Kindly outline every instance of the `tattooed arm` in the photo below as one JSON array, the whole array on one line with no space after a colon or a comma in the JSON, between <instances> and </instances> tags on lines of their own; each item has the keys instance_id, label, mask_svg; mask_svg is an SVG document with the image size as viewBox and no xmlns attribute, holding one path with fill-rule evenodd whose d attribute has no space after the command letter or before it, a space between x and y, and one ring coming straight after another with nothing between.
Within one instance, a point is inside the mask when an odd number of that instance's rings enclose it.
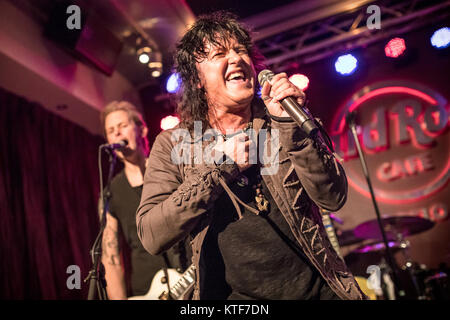
<instances>
[{"instance_id":1,"label":"tattooed arm","mask_svg":"<svg viewBox=\"0 0 450 320\"><path fill-rule=\"evenodd\" d=\"M121 258L121 250L119 244L119 224L117 219L107 213L106 218L106 224L102 241L102 262L105 268L105 279L107 283L106 289L109 300L120 300L127 299L124 272L124 267Z\"/></svg>"}]
</instances>

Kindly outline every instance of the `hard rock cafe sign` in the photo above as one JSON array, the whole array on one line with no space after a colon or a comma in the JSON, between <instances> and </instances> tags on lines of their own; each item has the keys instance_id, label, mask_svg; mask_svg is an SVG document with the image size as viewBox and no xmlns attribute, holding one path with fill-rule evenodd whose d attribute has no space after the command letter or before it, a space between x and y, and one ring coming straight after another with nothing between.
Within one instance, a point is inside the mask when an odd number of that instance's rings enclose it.
<instances>
[{"instance_id":1,"label":"hard rock cafe sign","mask_svg":"<svg viewBox=\"0 0 450 320\"><path fill-rule=\"evenodd\" d=\"M349 185L363 195L371 197L363 174L354 140L345 122L345 117L348 112L355 111L358 117L359 140L364 151L377 201L394 211L398 208L410 210L407 214L421 216L437 222L447 219L450 200L448 188L450 161L449 106L447 100L437 92L416 83L401 81L379 82L365 87L354 95L338 112L332 122L331 133L336 151L343 158Z\"/></svg>"}]
</instances>

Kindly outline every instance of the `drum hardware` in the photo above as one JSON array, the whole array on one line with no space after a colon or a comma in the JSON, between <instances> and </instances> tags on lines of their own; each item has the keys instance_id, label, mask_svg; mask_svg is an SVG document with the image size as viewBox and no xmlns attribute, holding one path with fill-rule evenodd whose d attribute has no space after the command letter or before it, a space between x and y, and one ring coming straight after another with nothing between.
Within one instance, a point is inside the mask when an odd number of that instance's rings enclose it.
<instances>
[{"instance_id":1,"label":"drum hardware","mask_svg":"<svg viewBox=\"0 0 450 320\"><path fill-rule=\"evenodd\" d=\"M409 252L410 246L410 242L403 237L402 233L398 233L397 235L401 250L403 256L406 262L402 268L402 270L406 270L408 273L412 282L418 300L425 300L425 296L423 290L419 286L416 269L415 267L417 264L413 262L413 261Z\"/></svg>"},{"instance_id":2,"label":"drum hardware","mask_svg":"<svg viewBox=\"0 0 450 320\"><path fill-rule=\"evenodd\" d=\"M373 241L358 247L345 256L346 263L354 274L357 281L364 293L372 300L395 300L396 298L395 287L391 277L392 271L388 264L385 262L384 254L385 246L383 242ZM394 241L390 241L389 246L392 252L395 253L401 250L399 242ZM374 272L377 268L379 272Z\"/></svg>"},{"instance_id":3,"label":"drum hardware","mask_svg":"<svg viewBox=\"0 0 450 320\"><path fill-rule=\"evenodd\" d=\"M438 271L433 274L425 278L424 282L425 286L425 295L428 300L450 300L450 283L449 279L448 274L442 271Z\"/></svg>"},{"instance_id":4,"label":"drum hardware","mask_svg":"<svg viewBox=\"0 0 450 320\"><path fill-rule=\"evenodd\" d=\"M398 240L399 234L403 238L426 231L434 226L434 222L423 218L412 216L394 216L390 217L385 217L380 220L385 231L386 237L390 240ZM360 238L373 240L373 239L381 241L382 237L377 220L369 220L357 226L354 230L355 236Z\"/></svg>"},{"instance_id":5,"label":"drum hardware","mask_svg":"<svg viewBox=\"0 0 450 320\"><path fill-rule=\"evenodd\" d=\"M396 292L394 284L391 277L392 271L390 267L386 262L384 257L381 258L381 262L379 266L381 271L381 280L380 278L381 286L381 290L382 296L384 299L391 300L396 300ZM399 295L403 296L405 292L399 291Z\"/></svg>"},{"instance_id":6,"label":"drum hardware","mask_svg":"<svg viewBox=\"0 0 450 320\"><path fill-rule=\"evenodd\" d=\"M353 229L347 230L342 230L341 228L337 227L335 229L336 236L337 235L340 246L347 246L363 242L365 239L360 238L355 236L354 231Z\"/></svg>"},{"instance_id":7,"label":"drum hardware","mask_svg":"<svg viewBox=\"0 0 450 320\"><path fill-rule=\"evenodd\" d=\"M414 297L420 300L427 299L425 287L420 280L418 275L421 274L426 267L422 266L418 267L418 264L413 261L409 252L410 247L410 243L405 237L422 232L431 228L434 224L433 222L423 218L406 216L406 217L399 216L397 217L385 217L380 221L385 231L386 238L389 239L389 248L394 252L401 251L406 263L400 268L405 272L408 279L408 283L411 282L412 286L407 293L404 288L397 289L398 298ZM358 225L354 230L355 237L365 239L376 240L374 242L361 246L354 250L346 257L346 261L359 255L365 255L366 260L371 259L370 264L378 264L381 270L382 278L381 282L382 286L383 296L389 299L396 299L392 285L393 279L390 278L392 270L382 254L385 249L385 243L380 241L382 238L377 220L371 220Z\"/></svg>"},{"instance_id":8,"label":"drum hardware","mask_svg":"<svg viewBox=\"0 0 450 320\"><path fill-rule=\"evenodd\" d=\"M388 243L390 250L394 253L401 251L406 262L399 269L402 282L405 288L396 288L392 276L392 270L385 260L385 243L381 240L381 236L375 220L364 222L352 230L341 230L335 226L336 221L330 212L322 210L322 215L325 228L331 241L337 236L338 241L337 247L366 242L345 256L344 259L350 268L363 292L372 300L385 299L389 300L402 299L450 299L448 276L445 272L430 273L426 266L415 263L412 259L409 252L411 245L407 237L427 230L434 226L434 223L426 219L408 216L386 217L381 221L386 228L386 234L389 239ZM372 278L373 274L367 277L367 273L371 266L379 269L379 280ZM375 281L379 287L374 286ZM361 265L361 261L366 262Z\"/></svg>"}]
</instances>

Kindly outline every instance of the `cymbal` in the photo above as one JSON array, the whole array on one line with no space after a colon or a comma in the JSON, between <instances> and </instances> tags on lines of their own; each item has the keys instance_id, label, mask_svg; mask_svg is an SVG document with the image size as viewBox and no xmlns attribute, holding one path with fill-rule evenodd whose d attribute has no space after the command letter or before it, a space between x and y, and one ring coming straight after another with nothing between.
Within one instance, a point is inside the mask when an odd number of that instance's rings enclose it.
<instances>
[{"instance_id":1,"label":"cymbal","mask_svg":"<svg viewBox=\"0 0 450 320\"><path fill-rule=\"evenodd\" d=\"M397 240L399 236L405 237L425 231L433 227L435 222L423 218L412 216L397 216L395 217L390 217L382 218L382 223L386 236L388 240ZM377 219L375 219L363 223L357 226L354 230L355 236L360 238L382 240L382 237Z\"/></svg>"},{"instance_id":2,"label":"cymbal","mask_svg":"<svg viewBox=\"0 0 450 320\"><path fill-rule=\"evenodd\" d=\"M384 243L379 241L374 241L367 244L360 246L352 251L345 255L344 259L347 265L350 269L354 275L362 276L363 277L367 277L367 267L371 265L380 265L385 255L384 251L385 247ZM396 241L389 241L389 246L392 253L395 253L401 250L401 244Z\"/></svg>"},{"instance_id":3,"label":"cymbal","mask_svg":"<svg viewBox=\"0 0 450 320\"><path fill-rule=\"evenodd\" d=\"M352 253L359 254L374 253L378 253L385 250L385 246L384 242L380 242L376 241L359 247L353 250L352 249ZM399 242L395 241L390 241L388 242L390 250L396 251L401 248L401 244Z\"/></svg>"},{"instance_id":4,"label":"cymbal","mask_svg":"<svg viewBox=\"0 0 450 320\"><path fill-rule=\"evenodd\" d=\"M352 229L348 230L341 230L337 229L336 231L336 235L340 246L346 246L362 242L366 239L360 238L355 236L354 232Z\"/></svg>"}]
</instances>

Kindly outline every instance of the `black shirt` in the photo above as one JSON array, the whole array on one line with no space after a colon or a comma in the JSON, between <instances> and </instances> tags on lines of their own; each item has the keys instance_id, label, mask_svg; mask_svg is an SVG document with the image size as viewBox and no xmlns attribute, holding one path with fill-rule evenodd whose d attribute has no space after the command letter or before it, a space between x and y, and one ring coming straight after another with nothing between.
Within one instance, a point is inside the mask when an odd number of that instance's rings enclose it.
<instances>
[{"instance_id":1,"label":"black shirt","mask_svg":"<svg viewBox=\"0 0 450 320\"><path fill-rule=\"evenodd\" d=\"M270 212L265 215L256 215L242 208L243 218L239 220L234 206L226 193L221 196L215 206L214 218L205 240L200 263L207 270L201 278L201 299L271 299L282 300L329 299L337 298L316 269L309 262L293 235L288 224L272 198L267 187L261 179L262 192L270 203ZM233 192L242 200L256 209L254 185L257 183L259 167L253 166L242 174L248 179L248 184L242 183L239 178L230 186Z\"/></svg>"},{"instance_id":2,"label":"black shirt","mask_svg":"<svg viewBox=\"0 0 450 320\"><path fill-rule=\"evenodd\" d=\"M158 256L150 255L143 247L137 235L136 218L136 211L140 201L142 190L142 186L132 187L129 182L123 170L113 178L110 186L111 194L109 209L110 214L118 220L126 242L130 250L131 268L130 272L131 282L131 290L130 295L143 295L147 293L150 287L151 282L156 272L166 267L178 268L182 270L186 268L186 262L182 262L188 259L185 255L185 253L178 250L178 245L167 253L169 265L167 266L162 256Z\"/></svg>"}]
</instances>

